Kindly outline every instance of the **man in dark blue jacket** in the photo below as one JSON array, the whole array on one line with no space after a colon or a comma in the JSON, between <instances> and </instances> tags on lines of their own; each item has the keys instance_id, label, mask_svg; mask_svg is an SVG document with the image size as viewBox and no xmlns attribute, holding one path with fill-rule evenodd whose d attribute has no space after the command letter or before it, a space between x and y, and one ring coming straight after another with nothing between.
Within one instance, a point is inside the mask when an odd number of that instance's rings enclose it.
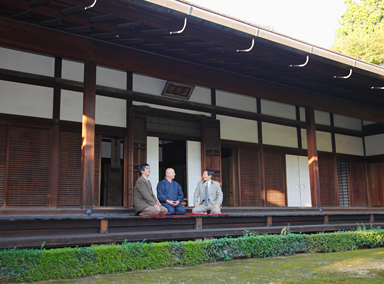
<instances>
[{"instance_id":1,"label":"man in dark blue jacket","mask_svg":"<svg viewBox=\"0 0 384 284\"><path fill-rule=\"evenodd\" d=\"M167 215L185 215L186 211L182 204L183 200L183 192L180 184L175 181L174 180L176 174L173 168L167 168L165 175L166 175L164 179L158 183L157 188L157 197L161 204L168 209Z\"/></svg>"}]
</instances>

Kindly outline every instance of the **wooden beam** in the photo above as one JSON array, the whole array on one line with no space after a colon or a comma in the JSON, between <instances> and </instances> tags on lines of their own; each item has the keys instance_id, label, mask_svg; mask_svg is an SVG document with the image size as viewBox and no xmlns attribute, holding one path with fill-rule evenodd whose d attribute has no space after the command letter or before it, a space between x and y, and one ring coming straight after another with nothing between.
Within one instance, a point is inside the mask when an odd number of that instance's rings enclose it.
<instances>
[{"instance_id":1,"label":"wooden beam","mask_svg":"<svg viewBox=\"0 0 384 284\"><path fill-rule=\"evenodd\" d=\"M321 208L320 189L319 171L318 164L317 144L316 139L316 129L315 124L314 109L310 107L305 108L307 128L306 130L307 136L308 162L310 179L312 206L313 207Z\"/></svg>"},{"instance_id":2,"label":"wooden beam","mask_svg":"<svg viewBox=\"0 0 384 284\"><path fill-rule=\"evenodd\" d=\"M189 83L206 87L219 89L230 92L267 99L289 104L295 104L299 101L301 106L309 106L323 111L336 113L348 116L384 123L384 109L380 108L304 90L253 78L193 63L141 51L101 41L96 41L78 36L47 29L8 19L0 18L0 45L64 58L83 61L87 59L93 59L100 65L117 69L125 70L162 78L166 80L185 81L187 77ZM105 56L105 54L113 54L113 56ZM148 61L152 64L142 64Z\"/></svg>"},{"instance_id":3,"label":"wooden beam","mask_svg":"<svg viewBox=\"0 0 384 284\"><path fill-rule=\"evenodd\" d=\"M81 163L82 176L81 201L81 208L90 209L92 208L93 200L94 178L94 163L95 165L94 157L95 135L95 110L96 88L96 62L94 61L86 60L84 66L84 83L83 106L82 131Z\"/></svg>"}]
</instances>

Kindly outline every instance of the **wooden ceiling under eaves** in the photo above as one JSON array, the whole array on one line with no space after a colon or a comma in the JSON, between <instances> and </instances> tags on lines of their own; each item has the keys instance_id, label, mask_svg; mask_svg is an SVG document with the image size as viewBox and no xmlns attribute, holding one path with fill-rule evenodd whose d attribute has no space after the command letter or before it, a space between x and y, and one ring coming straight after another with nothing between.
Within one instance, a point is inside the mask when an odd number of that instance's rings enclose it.
<instances>
[{"instance_id":1,"label":"wooden ceiling under eaves","mask_svg":"<svg viewBox=\"0 0 384 284\"><path fill-rule=\"evenodd\" d=\"M308 63L305 67L290 67L290 65L300 65L306 61L307 54L261 38L255 38L253 49L248 52L237 52L237 50L245 50L251 47L253 36L194 17L188 16L185 29L180 33L171 33L182 30L184 26L185 15L151 3L139 0L98 0L93 8L83 9L93 4L93 0L64 0L60 1L40 0L0 0L0 16L44 27L125 46L132 48L208 66L227 71L334 97L340 98L377 107L384 107L384 90L371 87L384 87L384 77L353 68L353 75L347 79L333 78L337 76L348 76L351 68L331 60L311 55Z\"/></svg>"}]
</instances>

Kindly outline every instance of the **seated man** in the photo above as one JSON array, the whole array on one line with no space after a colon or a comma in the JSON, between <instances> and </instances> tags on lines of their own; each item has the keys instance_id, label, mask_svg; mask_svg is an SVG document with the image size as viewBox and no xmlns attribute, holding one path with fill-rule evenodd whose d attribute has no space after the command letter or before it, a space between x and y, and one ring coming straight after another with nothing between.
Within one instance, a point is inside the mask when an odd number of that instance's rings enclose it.
<instances>
[{"instance_id":1,"label":"seated man","mask_svg":"<svg viewBox=\"0 0 384 284\"><path fill-rule=\"evenodd\" d=\"M211 214L221 214L220 206L223 200L223 194L219 182L212 180L213 172L211 169L204 169L203 174L203 180L198 182L197 187L194 194L194 203L195 207L191 210L193 214L207 214L208 211L211 211Z\"/></svg>"},{"instance_id":2,"label":"seated man","mask_svg":"<svg viewBox=\"0 0 384 284\"><path fill-rule=\"evenodd\" d=\"M168 209L167 215L183 215L187 212L181 203L183 200L183 192L181 186L174 179L176 174L173 168L167 168L165 174L165 178L157 184L157 195L158 199L164 207Z\"/></svg>"},{"instance_id":3,"label":"seated man","mask_svg":"<svg viewBox=\"0 0 384 284\"><path fill-rule=\"evenodd\" d=\"M134 190L134 207L137 213L143 216L160 215L164 215L167 213L167 209L160 204L156 197L153 193L151 184L148 178L150 174L150 168L148 164L141 164L138 168L140 176L136 182Z\"/></svg>"}]
</instances>

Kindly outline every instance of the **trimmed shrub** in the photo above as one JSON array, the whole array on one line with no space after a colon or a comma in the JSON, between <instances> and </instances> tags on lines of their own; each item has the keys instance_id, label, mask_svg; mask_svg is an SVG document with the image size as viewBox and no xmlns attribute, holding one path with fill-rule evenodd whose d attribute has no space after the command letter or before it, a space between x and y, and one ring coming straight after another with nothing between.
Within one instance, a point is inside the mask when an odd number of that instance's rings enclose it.
<instances>
[{"instance_id":1,"label":"trimmed shrub","mask_svg":"<svg viewBox=\"0 0 384 284\"><path fill-rule=\"evenodd\" d=\"M12 249L0 251L0 281L11 281L15 282L32 281L51 279L66 279L84 277L98 274L115 273L145 269L154 269L171 266L194 265L206 262L225 261L237 258L265 257L285 255L291 255L304 252L310 253L333 252L352 250L369 247L371 248L383 246L384 240L384 230L380 228L367 230L359 227L357 231L349 231L330 233L304 234L293 234L286 230L283 235L259 235L246 231L244 236L236 238L225 238L196 241L150 243L139 242L131 243L125 242L119 245L94 245L90 247L63 248L53 249Z\"/></svg>"}]
</instances>

